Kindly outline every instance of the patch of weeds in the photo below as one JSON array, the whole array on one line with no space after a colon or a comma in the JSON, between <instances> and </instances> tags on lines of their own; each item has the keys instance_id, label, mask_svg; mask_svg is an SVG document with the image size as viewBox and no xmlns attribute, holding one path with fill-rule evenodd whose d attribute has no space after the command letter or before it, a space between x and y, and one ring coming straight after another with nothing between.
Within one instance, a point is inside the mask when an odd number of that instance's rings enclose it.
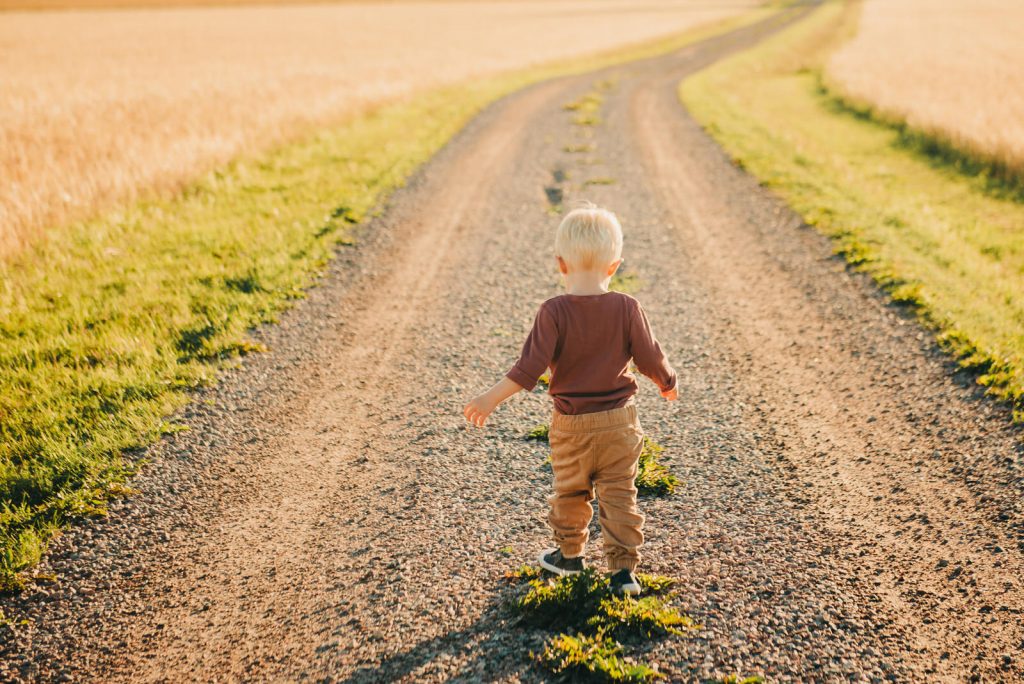
<instances>
[{"instance_id":1,"label":"patch of weeds","mask_svg":"<svg viewBox=\"0 0 1024 684\"><path fill-rule=\"evenodd\" d=\"M656 596L649 596L636 599L629 597L614 597L603 601L601 605L601 614L595 617L595 621L603 631L621 638L646 639L662 636L683 634L685 629L692 629L695 625L693 621L665 604L662 599Z\"/></svg>"},{"instance_id":2,"label":"patch of weeds","mask_svg":"<svg viewBox=\"0 0 1024 684\"><path fill-rule=\"evenodd\" d=\"M529 590L516 601L514 609L519 615L523 624L550 630L593 630L592 619L601 614L602 602L613 597L609 579L592 568L588 568L579 574L557 579L534 579L529 582Z\"/></svg>"},{"instance_id":3,"label":"patch of weeds","mask_svg":"<svg viewBox=\"0 0 1024 684\"><path fill-rule=\"evenodd\" d=\"M23 577L17 573L6 569L0 569L0 592L11 593L19 592L26 587L26 583Z\"/></svg>"},{"instance_id":4,"label":"patch of weeds","mask_svg":"<svg viewBox=\"0 0 1024 684\"><path fill-rule=\"evenodd\" d=\"M604 100L604 93L614 87L614 81L606 79L595 82L593 89L582 96L574 102L564 105L563 109L576 113L572 120L575 125L587 127L598 126L601 122L599 112Z\"/></svg>"},{"instance_id":5,"label":"patch of weeds","mask_svg":"<svg viewBox=\"0 0 1024 684\"><path fill-rule=\"evenodd\" d=\"M560 634L548 641L538 659L541 666L565 681L612 682L642 683L664 678L663 674L646 665L627 662L622 656L623 647L612 639L603 635L591 636L580 634L573 636L566 634Z\"/></svg>"},{"instance_id":6,"label":"patch of weeds","mask_svg":"<svg viewBox=\"0 0 1024 684\"><path fill-rule=\"evenodd\" d=\"M541 388L547 390L550 386L550 373L543 373L538 379L538 384Z\"/></svg>"},{"instance_id":7,"label":"patch of weeds","mask_svg":"<svg viewBox=\"0 0 1024 684\"><path fill-rule=\"evenodd\" d=\"M756 675L741 678L739 674L731 674L733 675L728 675L719 680L720 684L761 684L765 681L763 677Z\"/></svg>"},{"instance_id":8,"label":"patch of weeds","mask_svg":"<svg viewBox=\"0 0 1024 684\"><path fill-rule=\"evenodd\" d=\"M160 430L160 435L170 435L188 431L191 429L189 425L180 423L174 423L165 421L161 423Z\"/></svg>"},{"instance_id":9,"label":"patch of weeds","mask_svg":"<svg viewBox=\"0 0 1024 684\"><path fill-rule=\"evenodd\" d=\"M584 186L605 185L612 185L616 183L616 179L609 177L597 177L595 178L588 179L584 182Z\"/></svg>"},{"instance_id":10,"label":"patch of weeds","mask_svg":"<svg viewBox=\"0 0 1024 684\"><path fill-rule=\"evenodd\" d=\"M639 458L636 485L641 494L660 496L671 494L679 484L678 478L670 472L663 464L659 463L658 459L664 448L656 442L645 436L643 447Z\"/></svg>"},{"instance_id":11,"label":"patch of weeds","mask_svg":"<svg viewBox=\"0 0 1024 684\"><path fill-rule=\"evenodd\" d=\"M514 551L513 547L509 546L506 546L499 549L499 553L501 553L505 555L511 555Z\"/></svg>"},{"instance_id":12,"label":"patch of weeds","mask_svg":"<svg viewBox=\"0 0 1024 684\"><path fill-rule=\"evenodd\" d=\"M567 153L589 153L595 151L595 146L591 144L572 144L563 146L562 150Z\"/></svg>"},{"instance_id":13,"label":"patch of weeds","mask_svg":"<svg viewBox=\"0 0 1024 684\"><path fill-rule=\"evenodd\" d=\"M28 625L30 621L26 618L17 619L6 615L4 611L0 608L0 626L5 627L12 631L17 627L20 626Z\"/></svg>"},{"instance_id":14,"label":"patch of weeds","mask_svg":"<svg viewBox=\"0 0 1024 684\"><path fill-rule=\"evenodd\" d=\"M637 578L640 584L643 593L649 595L660 595L665 593L670 589L676 585L676 579L661 575L654 575L643 573L637 573Z\"/></svg>"},{"instance_id":15,"label":"patch of weeds","mask_svg":"<svg viewBox=\"0 0 1024 684\"><path fill-rule=\"evenodd\" d=\"M521 624L553 631L565 631L550 639L538 659L539 664L550 672L561 677L585 681L620 682L649 681L662 676L654 668L633 662L623 655L624 644L681 634L698 627L693 621L667 604L664 595L675 582L669 577L639 575L642 591L641 598L614 595L608 578L590 567L578 575L555 579L543 579L538 571L524 567L509 576L527 584L528 590L514 601L511 609L518 615Z\"/></svg>"},{"instance_id":16,"label":"patch of weeds","mask_svg":"<svg viewBox=\"0 0 1024 684\"><path fill-rule=\"evenodd\" d=\"M526 436L526 440L549 442L549 425L545 424L539 424L532 429Z\"/></svg>"},{"instance_id":17,"label":"patch of weeds","mask_svg":"<svg viewBox=\"0 0 1024 684\"><path fill-rule=\"evenodd\" d=\"M577 100L563 106L563 110L584 114L597 112L603 102L603 96L597 92L592 91L587 93Z\"/></svg>"},{"instance_id":18,"label":"patch of weeds","mask_svg":"<svg viewBox=\"0 0 1024 684\"><path fill-rule=\"evenodd\" d=\"M643 285L642 280L634 274L617 272L611 279L608 289L628 294L632 294L640 290Z\"/></svg>"},{"instance_id":19,"label":"patch of weeds","mask_svg":"<svg viewBox=\"0 0 1024 684\"><path fill-rule=\"evenodd\" d=\"M511 582L516 583L527 582L533 580L539 579L541 575L541 570L535 566L527 565L524 564L515 570L509 571L505 574L505 578Z\"/></svg>"}]
</instances>

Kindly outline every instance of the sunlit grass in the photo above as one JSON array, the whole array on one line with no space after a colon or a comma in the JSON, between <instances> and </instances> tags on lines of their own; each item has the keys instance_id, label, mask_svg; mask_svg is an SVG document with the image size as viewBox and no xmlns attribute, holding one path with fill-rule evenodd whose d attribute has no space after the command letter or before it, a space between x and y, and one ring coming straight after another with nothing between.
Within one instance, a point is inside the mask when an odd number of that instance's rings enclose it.
<instances>
[{"instance_id":1,"label":"sunlit grass","mask_svg":"<svg viewBox=\"0 0 1024 684\"><path fill-rule=\"evenodd\" d=\"M666 496L674 492L675 488L680 484L678 478L674 475L658 460L664 450L661 445L645 436L644 443L638 462L638 474L636 480L636 485L641 495Z\"/></svg>"},{"instance_id":2,"label":"sunlit grass","mask_svg":"<svg viewBox=\"0 0 1024 684\"><path fill-rule=\"evenodd\" d=\"M527 433L526 438L528 440L547 442L549 441L549 424L539 424L533 428Z\"/></svg>"},{"instance_id":3,"label":"sunlit grass","mask_svg":"<svg viewBox=\"0 0 1024 684\"><path fill-rule=\"evenodd\" d=\"M638 575L643 592L639 598L619 596L614 593L608 578L589 567L578 575L556 579L548 579L524 567L510 576L525 583L525 591L510 606L523 625L561 633L549 640L537 661L554 674L581 677L586 681L640 682L662 677L654 667L632 661L624 653L624 644L638 644L649 640L684 634L698 627L691 619L681 614L667 603L669 589L675 584L670 577Z\"/></svg>"}]
</instances>

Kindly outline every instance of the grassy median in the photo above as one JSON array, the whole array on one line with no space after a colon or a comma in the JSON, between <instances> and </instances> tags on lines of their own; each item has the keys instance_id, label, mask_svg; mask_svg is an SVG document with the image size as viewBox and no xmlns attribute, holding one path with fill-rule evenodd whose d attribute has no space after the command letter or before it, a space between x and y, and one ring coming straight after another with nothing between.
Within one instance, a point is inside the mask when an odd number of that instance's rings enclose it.
<instances>
[{"instance_id":1,"label":"grassy median","mask_svg":"<svg viewBox=\"0 0 1024 684\"><path fill-rule=\"evenodd\" d=\"M776 37L684 80L679 91L684 104L736 161L781 196L812 225L835 240L836 248L852 265L867 272L898 302L914 308L924 323L936 331L938 341L995 396L1011 403L1016 421L1024 421L1024 215L1024 197L987 170L983 159L971 165L898 123L879 120L849 104L828 89L820 71L824 56L856 27L857 5L832 1Z\"/></svg>"},{"instance_id":2,"label":"grassy median","mask_svg":"<svg viewBox=\"0 0 1024 684\"><path fill-rule=\"evenodd\" d=\"M26 570L39 560L49 538L72 517L102 514L109 497L124 494L133 463L122 454L155 441L163 431L182 429L164 421L188 399L190 389L212 381L223 364L259 349L246 339L248 329L272 320L310 286L349 232L488 103L530 83L668 52L713 35L765 18L777 9L765 8L669 39L449 88L386 107L255 160L245 160L203 178L174 199L143 202L89 221L49 230L47 240L0 266L0 591L22 587Z\"/></svg>"}]
</instances>

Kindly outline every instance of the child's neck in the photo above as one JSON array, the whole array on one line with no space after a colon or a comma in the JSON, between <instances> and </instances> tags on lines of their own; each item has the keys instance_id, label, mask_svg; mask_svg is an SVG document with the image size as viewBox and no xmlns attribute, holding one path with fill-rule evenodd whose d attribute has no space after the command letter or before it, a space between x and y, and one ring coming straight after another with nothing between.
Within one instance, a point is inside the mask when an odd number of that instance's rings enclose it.
<instances>
[{"instance_id":1,"label":"child's neck","mask_svg":"<svg viewBox=\"0 0 1024 684\"><path fill-rule=\"evenodd\" d=\"M608 292L608 286L610 279L607 275L603 276L598 272L571 272L564 275L567 294L580 296L604 294Z\"/></svg>"}]
</instances>

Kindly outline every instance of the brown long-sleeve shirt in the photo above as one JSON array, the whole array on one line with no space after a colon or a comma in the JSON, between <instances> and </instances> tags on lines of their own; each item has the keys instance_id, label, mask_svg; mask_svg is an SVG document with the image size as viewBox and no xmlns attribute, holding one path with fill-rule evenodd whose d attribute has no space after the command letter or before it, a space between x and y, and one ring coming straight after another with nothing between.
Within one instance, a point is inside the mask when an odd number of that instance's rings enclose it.
<instances>
[{"instance_id":1,"label":"brown long-sleeve shirt","mask_svg":"<svg viewBox=\"0 0 1024 684\"><path fill-rule=\"evenodd\" d=\"M609 292L598 295L561 295L548 300L541 305L519 359L506 376L526 390L532 389L546 369L551 368L549 392L559 413L572 415L604 411L624 406L639 388L635 378L628 370L631 358L639 371L653 380L663 392L675 387L676 375L653 334L645 312L637 300L623 293Z\"/></svg>"}]
</instances>

